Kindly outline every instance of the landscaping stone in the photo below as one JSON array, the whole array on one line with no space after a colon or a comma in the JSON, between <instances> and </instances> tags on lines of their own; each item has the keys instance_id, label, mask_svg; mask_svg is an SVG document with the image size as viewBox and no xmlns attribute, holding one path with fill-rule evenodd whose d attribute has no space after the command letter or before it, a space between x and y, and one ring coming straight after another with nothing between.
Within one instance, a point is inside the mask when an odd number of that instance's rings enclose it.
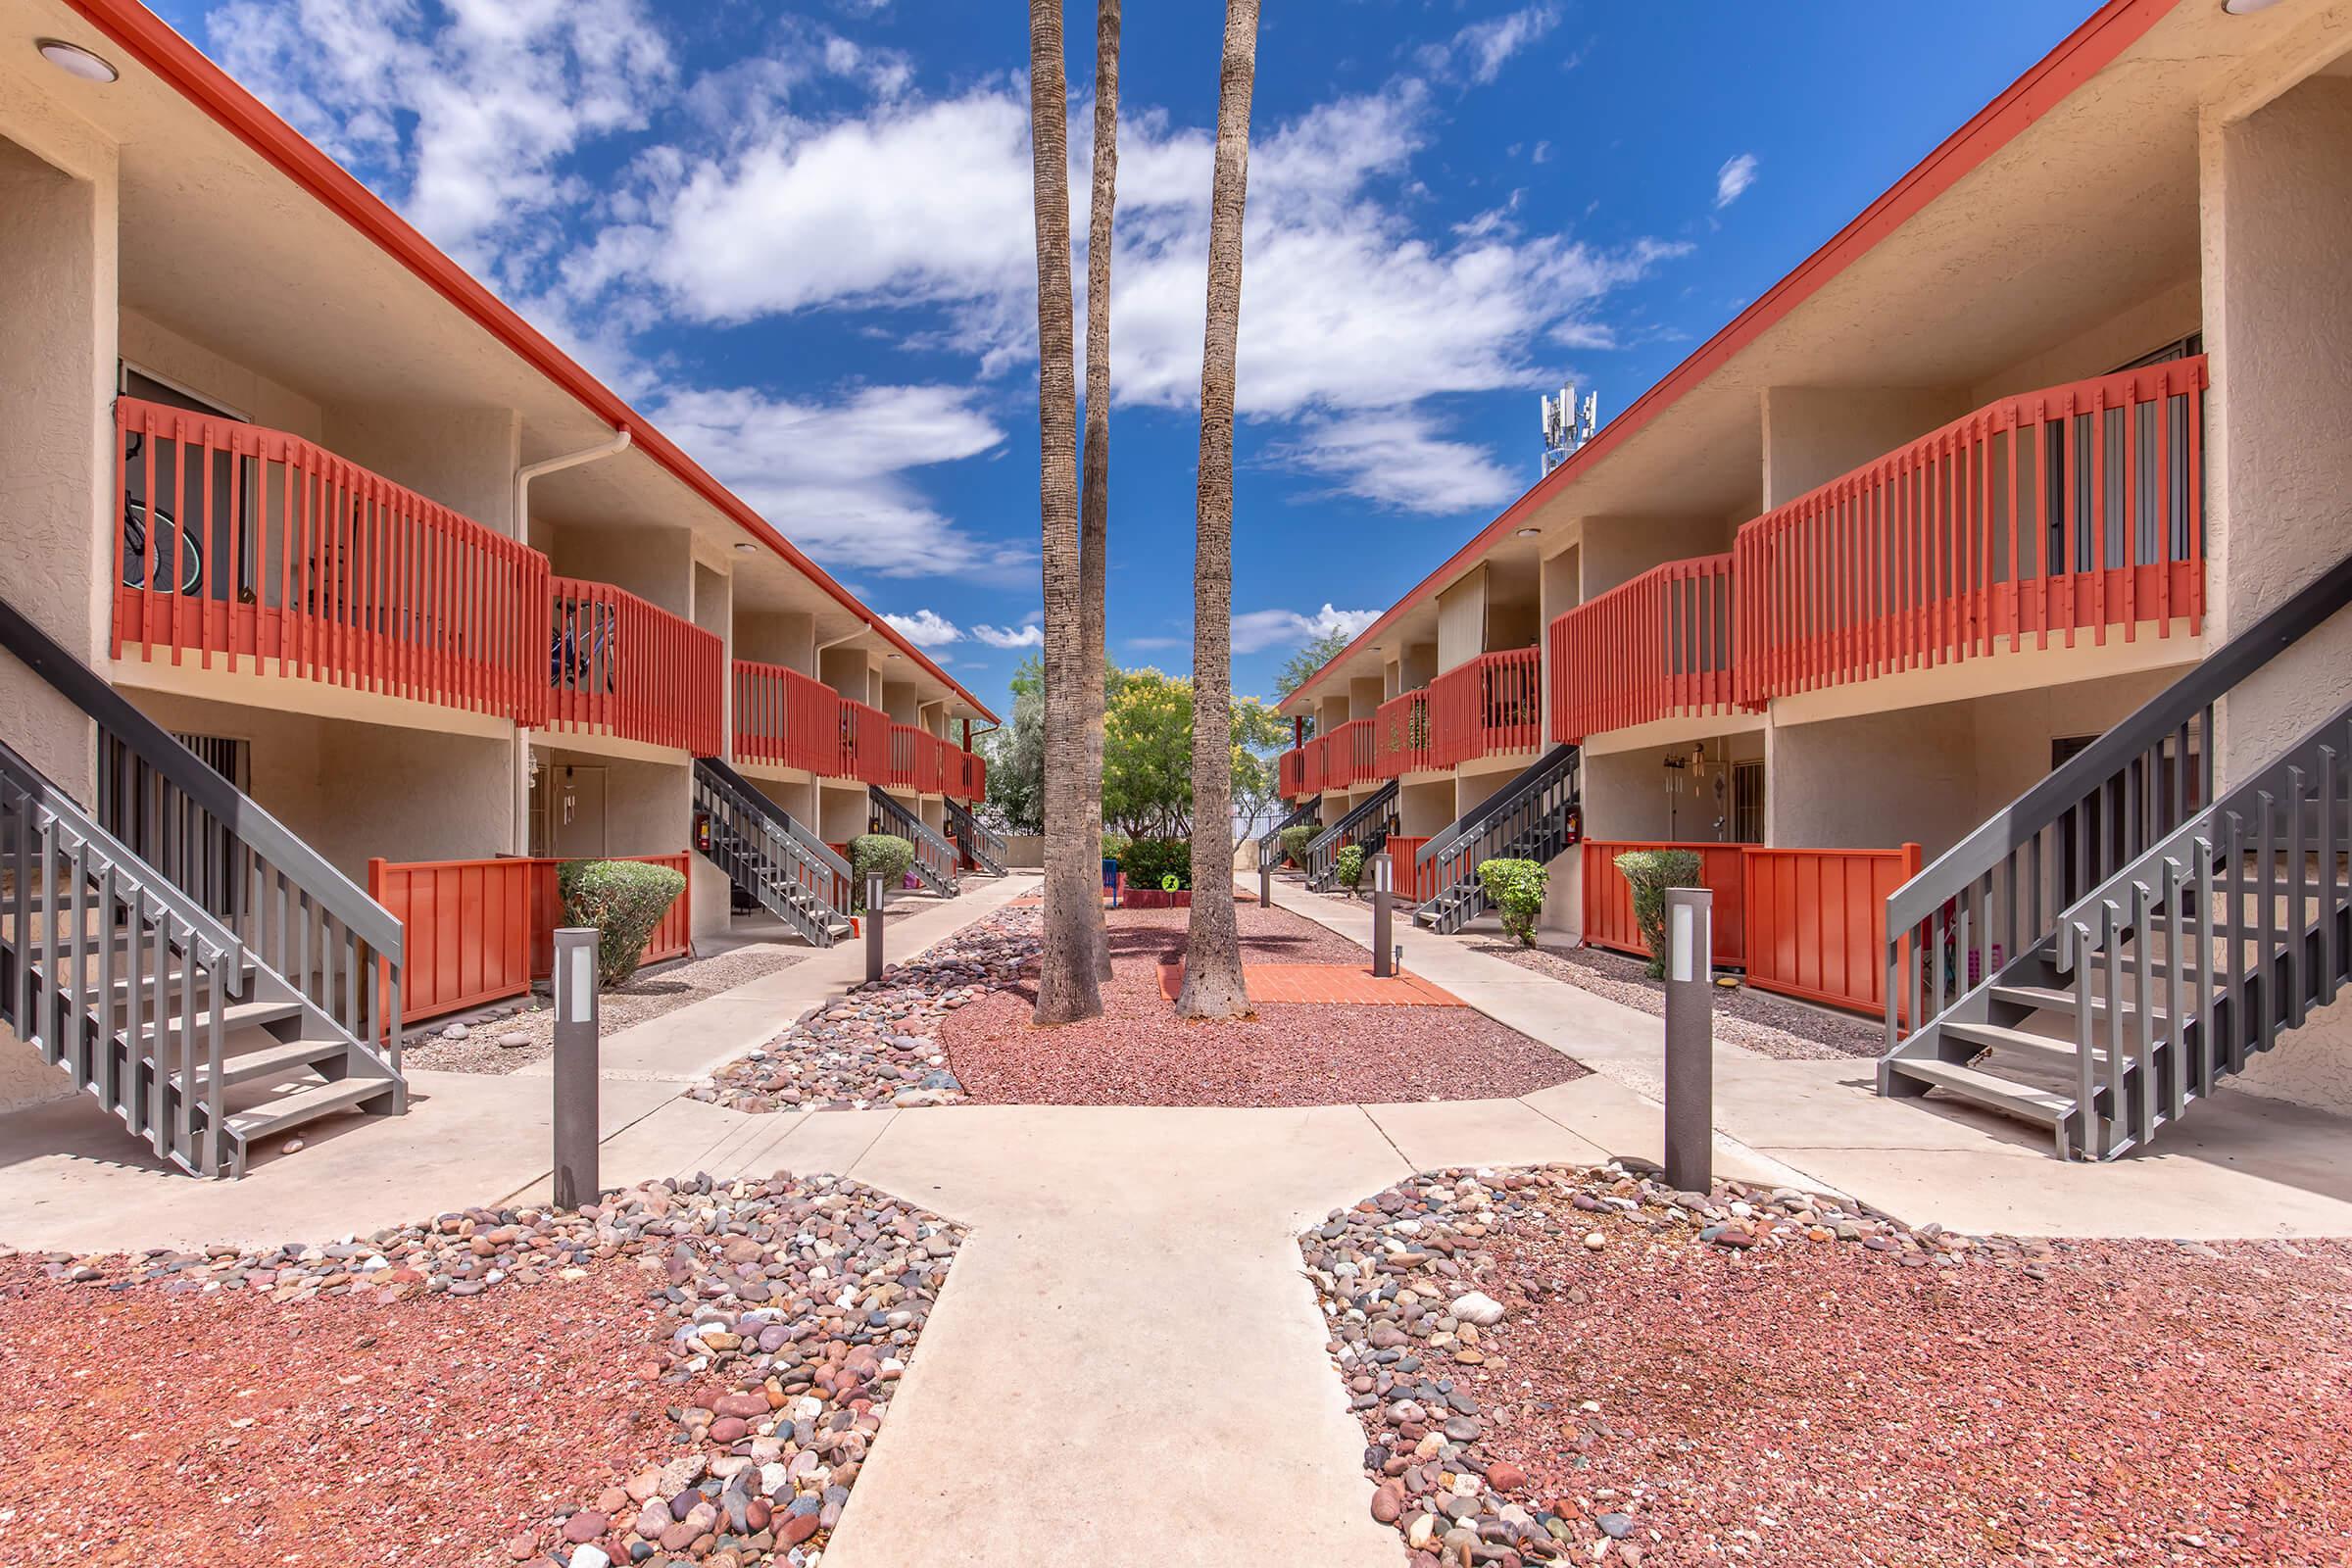
<instances>
[{"instance_id":1,"label":"landscaping stone","mask_svg":"<svg viewBox=\"0 0 2352 1568\"><path fill-rule=\"evenodd\" d=\"M464 1210L358 1240L253 1250L223 1247L97 1257L0 1254L0 1270L113 1300L138 1290L186 1297L327 1310L336 1302L428 1312L435 1298L471 1298L487 1291L551 1290L622 1271L669 1331L652 1349L650 1375L671 1441L628 1471L579 1478L569 1503L542 1509L537 1526L515 1535L512 1516L481 1521L495 1530L445 1560L483 1560L484 1554L582 1568L668 1559L717 1568L814 1568L962 1240L960 1228L890 1196L832 1176L764 1180L668 1180L611 1195L574 1214L536 1208ZM219 1530L243 1537L254 1477L220 1491ZM282 1321L270 1332L332 1337L331 1319ZM278 1561L289 1544L308 1561L315 1544L307 1534L255 1560ZM24 1298L0 1274L0 1304ZM372 1550L320 1560L381 1560ZM159 1547L158 1560L195 1560Z\"/></svg>"}]
</instances>

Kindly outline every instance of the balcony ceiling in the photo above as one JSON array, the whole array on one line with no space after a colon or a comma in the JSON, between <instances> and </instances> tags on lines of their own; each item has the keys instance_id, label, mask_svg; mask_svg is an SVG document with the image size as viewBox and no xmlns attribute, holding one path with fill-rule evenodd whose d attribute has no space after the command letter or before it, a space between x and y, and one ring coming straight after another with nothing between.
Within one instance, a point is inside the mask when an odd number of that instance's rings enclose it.
<instances>
[{"instance_id":1,"label":"balcony ceiling","mask_svg":"<svg viewBox=\"0 0 2352 1568\"><path fill-rule=\"evenodd\" d=\"M1756 506L1761 490L1761 394L1773 387L1973 389L2197 276L2200 263L2197 129L2200 103L2228 99L2252 55L2341 48L2332 18L2288 4L2243 18L2195 1L2175 7L2115 58L1965 174L1654 412L1609 452L1535 489L1417 588L1313 684L1299 710L1379 669L1399 644L1435 638L1435 596L1483 562L1515 573L1559 549L1579 519L1619 516L1732 516ZM2043 384L2034 379L1989 396Z\"/></svg>"},{"instance_id":2,"label":"balcony ceiling","mask_svg":"<svg viewBox=\"0 0 2352 1568\"><path fill-rule=\"evenodd\" d=\"M37 123L53 114L87 124L119 150L121 303L237 364L326 407L400 404L520 411L524 463L588 446L611 436L604 420L364 234L58 0L0 0L0 93L19 100ZM621 527L653 522L690 528L705 541L705 556L734 563L739 602L755 609L810 612L821 640L851 633L861 619L790 563L763 548L756 557L732 551L745 530L650 455L633 451L537 482L533 507L575 526ZM40 61L31 45L40 36L77 41L117 65L123 79L100 90L75 83ZM953 716L977 713L961 696L911 659L900 661L926 700L949 699Z\"/></svg>"}]
</instances>

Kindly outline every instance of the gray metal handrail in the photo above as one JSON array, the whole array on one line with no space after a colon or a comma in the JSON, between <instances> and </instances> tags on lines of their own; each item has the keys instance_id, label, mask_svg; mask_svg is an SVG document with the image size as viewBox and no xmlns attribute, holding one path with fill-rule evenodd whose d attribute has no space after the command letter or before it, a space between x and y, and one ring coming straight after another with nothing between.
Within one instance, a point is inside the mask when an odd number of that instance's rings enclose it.
<instances>
[{"instance_id":1,"label":"gray metal handrail","mask_svg":"<svg viewBox=\"0 0 2352 1568\"><path fill-rule=\"evenodd\" d=\"M1317 887L1335 873L1337 850L1346 842L1365 843L1365 836L1360 833L1365 824L1383 815L1398 795L1398 785L1391 780L1320 833L1305 846L1303 866L1310 888ZM1366 843L1367 855L1377 849L1379 843ZM1385 843L1385 831L1378 837Z\"/></svg>"},{"instance_id":2,"label":"gray metal handrail","mask_svg":"<svg viewBox=\"0 0 2352 1568\"><path fill-rule=\"evenodd\" d=\"M943 797L947 817L956 837L964 840L967 852L998 875L1005 872L1009 847L1003 835L979 819L969 807L952 797Z\"/></svg>"},{"instance_id":3,"label":"gray metal handrail","mask_svg":"<svg viewBox=\"0 0 2352 1568\"><path fill-rule=\"evenodd\" d=\"M1322 798L1319 792L1297 806L1271 829L1257 838L1258 857L1261 869L1270 868L1281 857L1281 838L1283 833L1295 827L1304 826L1317 819Z\"/></svg>"},{"instance_id":4,"label":"gray metal handrail","mask_svg":"<svg viewBox=\"0 0 2352 1568\"><path fill-rule=\"evenodd\" d=\"M217 1175L226 1158L221 1053L228 1001L246 990L244 944L234 932L161 876L12 749L0 744L0 863L10 874L0 945L0 1018L163 1155L197 1175Z\"/></svg>"},{"instance_id":5,"label":"gray metal handrail","mask_svg":"<svg viewBox=\"0 0 2352 1568\"><path fill-rule=\"evenodd\" d=\"M914 848L916 874L944 896L954 896L957 889L956 851L947 840L879 785L869 785L869 797L876 809L893 825L904 830L903 834Z\"/></svg>"},{"instance_id":6,"label":"gray metal handrail","mask_svg":"<svg viewBox=\"0 0 2352 1568\"><path fill-rule=\"evenodd\" d=\"M848 861L821 845L812 853L798 821L730 768L713 759L699 759L693 789L698 808L708 813L712 829L712 858L740 884L748 886L763 905L815 945L830 946L834 935L825 915L839 916L852 898L852 881ZM814 910L794 903L791 893L765 885L768 878L794 889Z\"/></svg>"},{"instance_id":7,"label":"gray metal handrail","mask_svg":"<svg viewBox=\"0 0 2352 1568\"><path fill-rule=\"evenodd\" d=\"M2352 601L2352 555L2346 557L2045 776L1890 895L1886 908L1888 934L1917 925L2029 838L2050 826L2133 760L2204 713L2216 702Z\"/></svg>"}]
</instances>

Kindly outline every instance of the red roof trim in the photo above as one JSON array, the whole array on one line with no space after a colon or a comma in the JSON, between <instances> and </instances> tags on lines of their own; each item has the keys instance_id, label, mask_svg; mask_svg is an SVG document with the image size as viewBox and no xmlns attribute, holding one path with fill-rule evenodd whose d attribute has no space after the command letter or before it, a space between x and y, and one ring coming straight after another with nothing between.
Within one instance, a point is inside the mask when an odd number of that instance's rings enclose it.
<instances>
[{"instance_id":1,"label":"red roof trim","mask_svg":"<svg viewBox=\"0 0 2352 1568\"><path fill-rule=\"evenodd\" d=\"M2175 6L2179 0L2111 0L1936 148L1843 228L1629 407L1624 415L1601 427L1592 439L1424 579L1291 695L1284 708L1305 696L1361 645L1385 632L1398 616L1469 568L1536 508L1637 432L1855 262L2109 64Z\"/></svg>"},{"instance_id":2,"label":"red roof trim","mask_svg":"<svg viewBox=\"0 0 2352 1568\"><path fill-rule=\"evenodd\" d=\"M611 390L435 246L339 165L300 134L168 24L134 0L65 0L68 5L152 72L473 319L496 339L614 429L628 429L636 446L971 705L990 723L998 716Z\"/></svg>"}]
</instances>

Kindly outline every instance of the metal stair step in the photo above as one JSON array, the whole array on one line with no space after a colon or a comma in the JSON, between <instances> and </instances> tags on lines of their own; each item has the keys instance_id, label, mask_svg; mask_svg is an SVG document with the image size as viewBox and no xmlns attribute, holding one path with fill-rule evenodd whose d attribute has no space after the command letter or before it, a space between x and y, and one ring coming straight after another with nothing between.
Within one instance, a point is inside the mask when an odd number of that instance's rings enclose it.
<instances>
[{"instance_id":1,"label":"metal stair step","mask_svg":"<svg viewBox=\"0 0 2352 1568\"><path fill-rule=\"evenodd\" d=\"M1886 1063L1891 1071L2039 1126L2054 1127L2076 1109L2070 1099L1968 1066L1934 1059L1896 1057Z\"/></svg>"},{"instance_id":2,"label":"metal stair step","mask_svg":"<svg viewBox=\"0 0 2352 1568\"><path fill-rule=\"evenodd\" d=\"M1943 1035L1975 1047L2026 1056L2046 1065L2076 1072L2079 1058L2075 1042L1988 1024L1948 1022L1941 1026ZM2108 1055L2094 1040L2092 1061L2103 1069ZM2128 1069L2133 1064L2129 1056L2125 1064Z\"/></svg>"},{"instance_id":3,"label":"metal stair step","mask_svg":"<svg viewBox=\"0 0 2352 1568\"><path fill-rule=\"evenodd\" d=\"M360 1107L376 1099L397 1092L397 1080L375 1077L352 1077L291 1094L228 1115L223 1121L223 1131L239 1148L235 1162L241 1174L244 1147L326 1115Z\"/></svg>"},{"instance_id":4,"label":"metal stair step","mask_svg":"<svg viewBox=\"0 0 2352 1568\"><path fill-rule=\"evenodd\" d=\"M220 1079L223 1086L259 1081L285 1081L313 1070L319 1062L343 1056L346 1049L341 1041L314 1039L270 1043L256 1049L223 1055ZM186 1086L191 1094L204 1095L210 1088L209 1063L200 1065ZM181 1074L175 1072L166 1075L173 1086L180 1086Z\"/></svg>"},{"instance_id":5,"label":"metal stair step","mask_svg":"<svg viewBox=\"0 0 2352 1568\"><path fill-rule=\"evenodd\" d=\"M1996 984L1989 989L1993 1000L2074 1018L2077 1014L2075 993L2062 988L2016 984ZM2111 1010L2109 1000L2102 995L2091 998L2091 1012L2094 1019L2103 1019ZM2154 1028L2170 1028L2170 1014L2161 1008L2153 1008L2149 1014ZM2135 1002L2127 998L2121 1009L2125 1018L2135 1018L2138 1012ZM1951 1029L1991 1027L1966 1024L1953 1024Z\"/></svg>"}]
</instances>

